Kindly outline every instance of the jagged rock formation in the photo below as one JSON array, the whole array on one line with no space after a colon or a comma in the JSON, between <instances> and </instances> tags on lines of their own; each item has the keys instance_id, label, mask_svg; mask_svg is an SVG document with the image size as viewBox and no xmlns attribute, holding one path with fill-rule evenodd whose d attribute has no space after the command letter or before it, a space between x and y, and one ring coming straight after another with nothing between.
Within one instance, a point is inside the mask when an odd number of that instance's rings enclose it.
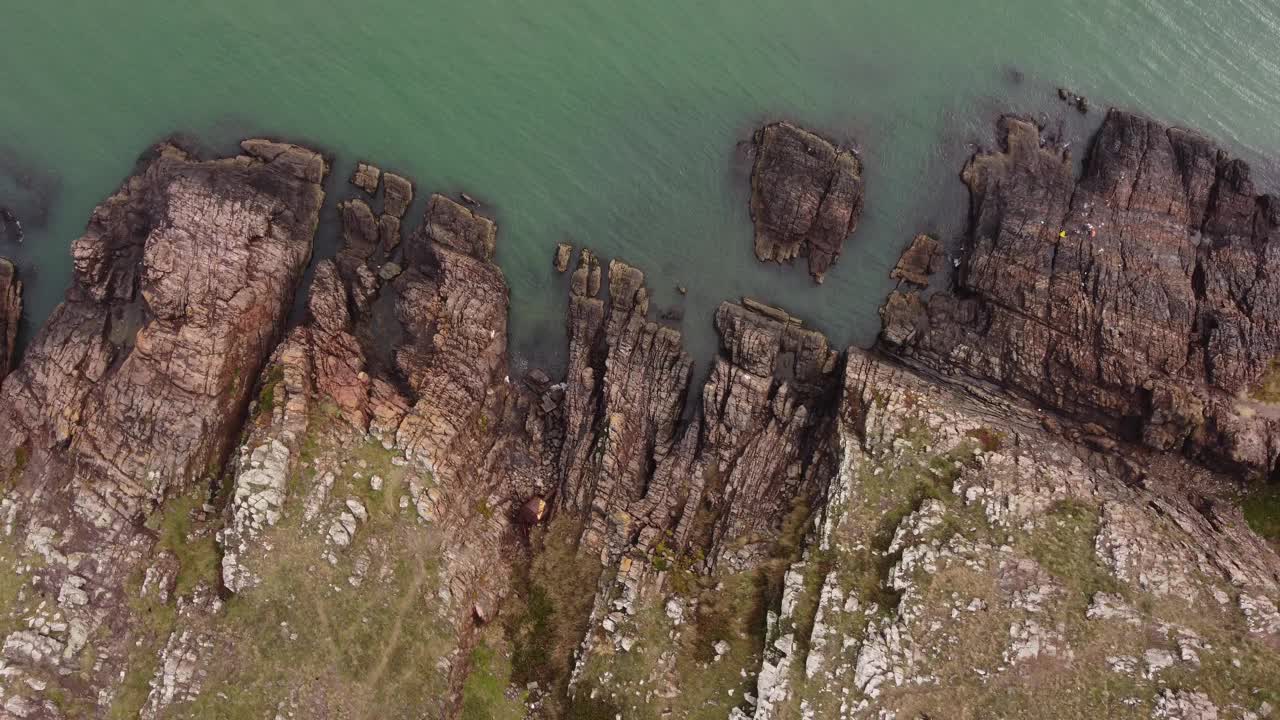
<instances>
[{"instance_id":1,"label":"jagged rock formation","mask_svg":"<svg viewBox=\"0 0 1280 720\"><path fill-rule=\"evenodd\" d=\"M24 580L12 612L43 629L11 632L5 641L7 699L14 702L33 687L52 684L62 696L105 712L125 664L138 618L128 612L125 583L155 546L155 533L142 524L150 513L218 468L232 443L255 376L273 346L309 255L323 194L319 184L327 169L323 157L296 146L249 140L243 157L200 163L172 144L159 145L146 159L144 168L95 210L85 234L74 243L75 277L66 299L32 341L21 365L0 385L0 474L7 478L5 534L41 569ZM85 651L94 658L87 673L62 674L64 667L79 667ZM47 703L24 715L35 717L56 716Z\"/></svg>"},{"instance_id":2,"label":"jagged rock formation","mask_svg":"<svg viewBox=\"0 0 1280 720\"><path fill-rule=\"evenodd\" d=\"M892 279L920 287L928 286L930 277L941 269L943 254L941 246L935 239L923 234L917 236L903 253L890 275Z\"/></svg>"},{"instance_id":3,"label":"jagged rock formation","mask_svg":"<svg viewBox=\"0 0 1280 720\"><path fill-rule=\"evenodd\" d=\"M17 270L11 261L0 257L0 381L6 376L12 367L13 359L22 309L22 283L17 277Z\"/></svg>"},{"instance_id":4,"label":"jagged rock formation","mask_svg":"<svg viewBox=\"0 0 1280 720\"><path fill-rule=\"evenodd\" d=\"M861 162L852 151L837 147L820 136L784 122L767 125L754 134L755 159L751 177L751 216L755 226L755 254L760 261L788 262L799 256L807 256L810 273L819 284L828 269L839 257L846 238L853 233L861 216L864 191Z\"/></svg>"},{"instance_id":5,"label":"jagged rock formation","mask_svg":"<svg viewBox=\"0 0 1280 720\"><path fill-rule=\"evenodd\" d=\"M1001 121L1002 150L974 157L962 174L972 193L972 234L954 294L935 294L927 305L900 296L890 302L888 345L932 366L990 380L1079 419L1101 425L1119 437L1267 472L1280 456L1280 438L1274 408L1249 397L1280 351L1280 279L1280 201L1255 191L1247 164L1231 158L1203 136L1112 110L1095 140L1082 178L1075 180L1067 154L1042 142L1038 128L1028 120L1008 116Z\"/></svg>"},{"instance_id":6,"label":"jagged rock formation","mask_svg":"<svg viewBox=\"0 0 1280 720\"><path fill-rule=\"evenodd\" d=\"M512 379L506 354L507 284L493 257L499 228L477 211L436 194L404 242L386 243L381 223L404 212L385 175L381 218L363 197L340 203L344 243L335 257L317 263L303 322L272 346L314 229L323 160L297 147L249 142L252 158L197 164L169 148L99 211L77 254L85 260L76 289L1 391L0 421L23 432L7 469L18 484L3 500L0 578L18 580L2 654L0 707L12 717L472 717L785 718L1004 717L1036 707L1055 717L1264 716L1278 686L1280 560L1229 501L1232 479L1164 449L1127 445L1041 412L968 376L935 378L883 354L836 350L784 310L747 298L716 309L720 350L701 377L676 330L652 319L643 271L581 250L569 282L567 365L562 378L537 370ZM255 377L206 396L163 395L165 402L107 416L121 383L166 388L195 362L136 365L169 351L188 325L223 343L201 353L200 378ZM165 252L172 238L214 244L234 259L247 248L287 257L264 286L266 261L231 262L187 301L183 321L165 325L150 307L174 307L172 279L206 271L199 252ZM897 293L886 336L930 362L933 304L974 302ZM262 312L218 312L218 298L246 294ZM190 470L224 452L239 437L225 464L199 484ZM904 268L927 275L939 257L926 244ZM46 419L30 398L62 401ZM103 359L60 361L71 346ZM56 394L90 386L73 408ZM989 191L1018 193L1006 177ZM138 336L116 332L132 316Z\"/></svg>"},{"instance_id":7,"label":"jagged rock formation","mask_svg":"<svg viewBox=\"0 0 1280 720\"><path fill-rule=\"evenodd\" d=\"M359 162L350 180L351 183L371 195L375 193L379 185L382 172L379 167L363 162Z\"/></svg>"}]
</instances>

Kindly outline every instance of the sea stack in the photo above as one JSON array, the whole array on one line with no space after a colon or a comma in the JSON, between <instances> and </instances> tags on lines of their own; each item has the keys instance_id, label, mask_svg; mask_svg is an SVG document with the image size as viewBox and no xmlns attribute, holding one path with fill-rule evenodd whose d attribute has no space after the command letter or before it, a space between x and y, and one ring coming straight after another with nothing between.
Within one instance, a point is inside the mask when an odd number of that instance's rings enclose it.
<instances>
[{"instance_id":1,"label":"sea stack","mask_svg":"<svg viewBox=\"0 0 1280 720\"><path fill-rule=\"evenodd\" d=\"M856 228L862 212L864 188L861 162L855 153L815 134L785 122L763 126L754 136L755 160L751 177L750 214L755 227L754 252L760 261L789 262L800 256L808 257L809 271L815 281L821 283L826 272L839 257L845 240Z\"/></svg>"}]
</instances>

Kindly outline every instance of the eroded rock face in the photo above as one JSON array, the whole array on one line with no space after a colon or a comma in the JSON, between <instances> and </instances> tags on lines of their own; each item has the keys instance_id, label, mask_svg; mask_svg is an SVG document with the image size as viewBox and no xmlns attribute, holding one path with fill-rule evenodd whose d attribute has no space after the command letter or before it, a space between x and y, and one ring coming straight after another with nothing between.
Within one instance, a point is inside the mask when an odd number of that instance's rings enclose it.
<instances>
[{"instance_id":1,"label":"eroded rock face","mask_svg":"<svg viewBox=\"0 0 1280 720\"><path fill-rule=\"evenodd\" d=\"M940 269L944 258L941 246L938 241L927 235L917 235L903 253L890 275L892 279L920 287L928 286L930 277Z\"/></svg>"},{"instance_id":2,"label":"eroded rock face","mask_svg":"<svg viewBox=\"0 0 1280 720\"><path fill-rule=\"evenodd\" d=\"M856 348L841 354L791 313L749 298L720 305L713 318L721 344L708 369L696 370L677 330L651 318L645 274L582 249L569 282L567 358L563 377L537 370L512 378L506 347L507 285L493 258L499 228L476 210L437 195L404 243L385 243L380 219L364 199L342 203L343 245L334 259L317 263L304 321L271 350L279 316L221 312L200 330L228 343L201 353L207 378L231 366L253 379L202 400L163 394L182 407L146 406L102 431L99 393L119 382L164 384L195 361L131 366L173 344L145 312L132 341L112 341L116 305L131 302L127 282L138 282L147 308L181 306L147 283L167 235L142 200L206 166L166 152L117 200L143 218L138 248L106 254L111 284L78 282L66 305L100 321L97 335L57 319L37 340L46 369L59 336L107 356L90 363L73 356L61 383L34 384L31 358L2 386L5 399L48 394L58 423L16 424L40 413L0 410L0 420L25 432L18 491L0 499L0 522L25 564L0 569L22 579L21 626L3 640L5 708L52 718L47 670L90 680L64 689L104 710L139 670L151 678L141 717L183 717L195 707L220 713L236 690L263 712L333 718L365 712L461 717L470 674L487 671L504 687L515 668L474 663L483 645L504 659L529 637L546 642L530 605L537 589L565 634L554 637L564 656L548 683L515 682L498 717L562 717L570 710L613 716L769 718L946 716L960 700L983 707L1063 707L1078 717L1147 716L1197 694L1215 706L1263 709L1248 688L1273 686L1280 559L1215 492L1224 477L1175 453L1117 444L1090 427L1084 442L1020 401L962 374L953 381ZM263 160L220 161L253 177L243 198L240 174L224 177L206 199L221 210L166 231L197 242L213 235L232 259L243 249L292 248L286 232L230 231L264 204L272 222L299 217L314 187L312 154L290 146L247 143ZM135 511L192 479L148 470L127 486L90 451L123 437L110 459L122 475L158 466L142 449L204 459L230 424L240 440L221 477L227 491L180 518L185 542L161 553ZM898 342L930 361L933 307L904 285L886 312ZM191 585L189 545L215 539L223 603L207 582ZM253 295L262 261L222 266L209 287ZM126 572L141 579L127 599L157 610L165 632L148 634L121 597ZM102 246L124 248L121 213L109 203L95 217ZM171 410L202 419L210 431L186 446ZM128 429L148 416L176 438L144 443ZM1126 697L1077 691L1107 682L1103 673L1126 673ZM251 318L260 323L226 339L222 324ZM94 672L70 670L88 646L95 652ZM53 391L91 385L73 404ZM219 361L221 347L238 347L239 365ZM296 281L306 254L279 271ZM910 267L928 269L937 254L922 252ZM358 646L357 672L329 673L350 660ZM1053 156L1033 166L1057 178ZM178 273L191 250L163 267Z\"/></svg>"},{"instance_id":3,"label":"eroded rock face","mask_svg":"<svg viewBox=\"0 0 1280 720\"><path fill-rule=\"evenodd\" d=\"M1034 123L1010 116L1001 120L1002 151L975 156L963 173L972 194L972 234L954 295L937 294L914 315L893 311L895 328L916 327L913 333L896 330L886 338L898 351L1005 386L1044 405L1102 425L1118 435L1162 449L1188 448L1192 453L1247 468L1271 469L1280 453L1274 408L1247 397L1280 349L1280 272L1280 201L1255 192L1247 164L1229 157L1205 137L1113 110L1096 136L1083 177L1075 179L1068 155L1044 144Z\"/></svg>"},{"instance_id":4,"label":"eroded rock face","mask_svg":"<svg viewBox=\"0 0 1280 720\"><path fill-rule=\"evenodd\" d=\"M756 156L752 172L750 209L755 228L755 255L762 261L789 262L799 256L807 256L810 273L818 283L832 264L838 259L846 238L854 232L862 212L864 191L861 161L851 150L837 147L822 137L787 123L773 123L757 131L754 138Z\"/></svg>"},{"instance_id":5,"label":"eroded rock face","mask_svg":"<svg viewBox=\"0 0 1280 720\"><path fill-rule=\"evenodd\" d=\"M22 283L17 277L17 270L9 260L0 257L0 381L6 376L12 367L16 345L17 333L20 321L22 308Z\"/></svg>"},{"instance_id":6,"label":"eroded rock face","mask_svg":"<svg viewBox=\"0 0 1280 720\"><path fill-rule=\"evenodd\" d=\"M589 283L576 283L570 298L570 351L563 408L564 446L560 453L562 505L588 515L589 545L607 541L610 520L625 515L640 523L640 537L656 537L671 531L680 542L691 541L694 513L699 504L719 518L715 535L698 539L713 560L744 567L758 560L761 549L736 542L757 532L764 539L776 535L776 520L804 490L807 472L823 443L809 441L808 434L820 425L834 385L837 357L821 334L730 302L722 304L714 317L722 348L701 391L701 409L689 423L682 420L691 381L692 361L682 349L679 332L650 320L643 273L615 260L609 266L609 302L596 298ZM595 258L584 251L575 276L592 276ZM724 556L721 545L734 544L734 551Z\"/></svg>"},{"instance_id":7,"label":"eroded rock face","mask_svg":"<svg viewBox=\"0 0 1280 720\"><path fill-rule=\"evenodd\" d=\"M243 156L200 163L173 144L158 145L135 176L95 210L84 235L73 243L74 281L65 299L34 339L22 362L0 387L0 472L15 484L5 498L16 543L42 556L45 568L30 580L33 591L61 599L65 650L13 673L46 672L64 661L74 665L88 638L109 618L113 629L94 638L99 665L67 693L96 702L97 687L107 688L125 655L131 618L124 600L124 583L148 555L156 536L141 525L146 514L218 469L237 432L254 378L274 346L309 255L323 194L319 184L327 168L322 156L304 148L264 141L246 141Z\"/></svg>"}]
</instances>

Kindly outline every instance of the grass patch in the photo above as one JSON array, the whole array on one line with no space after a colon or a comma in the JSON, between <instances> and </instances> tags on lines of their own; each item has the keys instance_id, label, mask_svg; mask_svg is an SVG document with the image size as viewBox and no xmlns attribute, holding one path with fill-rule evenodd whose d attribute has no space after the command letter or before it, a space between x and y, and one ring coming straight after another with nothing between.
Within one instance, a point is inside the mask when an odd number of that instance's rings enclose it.
<instances>
[{"instance_id":1,"label":"grass patch","mask_svg":"<svg viewBox=\"0 0 1280 720\"><path fill-rule=\"evenodd\" d=\"M303 698L300 717L414 718L442 712L447 693L447 675L436 664L454 648L451 620L436 612L439 562L437 539L413 525L374 528L371 523L362 528L334 566L321 560L318 538L295 527L277 527L271 534L272 549L260 571L264 582L229 599L215 624L216 651L207 662L209 677L198 699L176 711L174 715L193 719L272 717L278 703L294 694ZM348 583L358 563L367 564L360 587Z\"/></svg>"},{"instance_id":2,"label":"grass patch","mask_svg":"<svg viewBox=\"0 0 1280 720\"><path fill-rule=\"evenodd\" d=\"M143 574L139 570L129 584L128 600L133 622L132 635L134 642L130 645L124 674L108 712L110 720L132 720L137 718L150 693L150 683L158 666L158 656L177 624L177 613L174 606L157 602L153 597L139 598Z\"/></svg>"},{"instance_id":3,"label":"grass patch","mask_svg":"<svg viewBox=\"0 0 1280 720\"><path fill-rule=\"evenodd\" d=\"M255 412L256 416L270 417L273 413L276 401L275 395L278 385L283 382L284 376L283 368L279 365L273 365L263 380L263 384L257 399L257 406Z\"/></svg>"},{"instance_id":4,"label":"grass patch","mask_svg":"<svg viewBox=\"0 0 1280 720\"><path fill-rule=\"evenodd\" d=\"M577 542L581 528L568 518L557 518L547 527L534 529L530 537L533 559L528 567L515 569L516 591L503 611L503 628L512 649L512 679L518 686L537 681L540 688L550 692L549 703L554 704L566 698L574 652L586 634L601 567L597 559L579 552Z\"/></svg>"},{"instance_id":5,"label":"grass patch","mask_svg":"<svg viewBox=\"0 0 1280 720\"><path fill-rule=\"evenodd\" d=\"M523 693L517 697L508 697L508 692L512 670L507 647L491 647L488 640L483 639L471 653L470 672L463 687L462 720L505 720L522 717L524 713Z\"/></svg>"},{"instance_id":6,"label":"grass patch","mask_svg":"<svg viewBox=\"0 0 1280 720\"><path fill-rule=\"evenodd\" d=\"M203 582L216 589L219 583L221 557L215 536L215 528L207 525L198 527L193 518L194 512L203 505L204 499L200 490L194 490L172 501L158 511L159 517L158 525L159 539L156 549L170 551L177 557L179 568L176 580L176 592L181 595L189 593Z\"/></svg>"},{"instance_id":7,"label":"grass patch","mask_svg":"<svg viewBox=\"0 0 1280 720\"><path fill-rule=\"evenodd\" d=\"M1267 403L1280 403L1280 358L1272 360L1267 369L1259 379L1257 384L1251 390L1249 394L1251 398L1257 401Z\"/></svg>"},{"instance_id":8,"label":"grass patch","mask_svg":"<svg viewBox=\"0 0 1280 720\"><path fill-rule=\"evenodd\" d=\"M30 460L30 449L25 445L19 445L14 450L13 464L5 479L4 487L0 489L7 490L17 485Z\"/></svg>"},{"instance_id":9,"label":"grass patch","mask_svg":"<svg viewBox=\"0 0 1280 720\"><path fill-rule=\"evenodd\" d=\"M691 720L723 720L735 707L743 707L744 694L755 690L755 674L762 660L766 583L760 571L717 577L699 577L698 610L679 627L665 614L664 598L656 596L642 606L617 629L616 636L635 640L629 651L615 651L612 635L597 644L563 717L596 720L615 717L617 713L630 720L660 720L673 717ZM664 697L661 691L670 684L679 689L673 697ZM723 643L724 655L716 655L715 643Z\"/></svg>"},{"instance_id":10,"label":"grass patch","mask_svg":"<svg viewBox=\"0 0 1280 720\"><path fill-rule=\"evenodd\" d=\"M1241 501L1241 508L1248 524L1253 531L1280 550L1280 484L1268 483L1252 489Z\"/></svg>"},{"instance_id":11,"label":"grass patch","mask_svg":"<svg viewBox=\"0 0 1280 720\"><path fill-rule=\"evenodd\" d=\"M1077 500L1061 500L1052 504L1045 513L1043 527L1035 530L1027 540L1029 554L1074 596L1073 610L1086 606L1096 592L1120 593L1123 587L1097 559L1094 546L1100 523L1097 507Z\"/></svg>"}]
</instances>

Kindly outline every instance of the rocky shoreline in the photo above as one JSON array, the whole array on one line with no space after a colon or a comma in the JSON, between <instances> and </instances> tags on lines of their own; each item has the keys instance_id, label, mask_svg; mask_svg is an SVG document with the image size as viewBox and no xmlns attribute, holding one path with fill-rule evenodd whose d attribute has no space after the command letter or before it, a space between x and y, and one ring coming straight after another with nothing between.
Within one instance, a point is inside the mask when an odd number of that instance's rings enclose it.
<instances>
[{"instance_id":1,"label":"rocky shoreline","mask_svg":"<svg viewBox=\"0 0 1280 720\"><path fill-rule=\"evenodd\" d=\"M1270 475L1280 452L1270 402L1249 393L1269 373L1280 339L1267 292L1277 265L1275 198L1256 195L1245 167L1199 136L1112 111L1080 180L1027 120L1005 118L1003 150L975 157L963 174L973 196L973 229L949 288L924 297L919 288L946 265L934 240L919 237L903 258L879 349L838 349L790 314L749 299L721 304L714 318L720 349L700 385L678 331L655 321L642 269L580 249L570 280L565 375L510 376L507 340L508 287L494 257L499 228L472 207L432 194L420 225L400 231L414 189L407 179L362 162L351 179L362 194L340 203L343 243L335 258L317 262L302 324L285 332L283 321L310 257L328 163L305 147L247 140L239 157L203 162L165 144L95 214L74 248L76 283L0 388L4 616L0 706L9 717L727 717L1009 717L1028 707L1052 707L1051 717L1266 717L1280 687L1280 558L1230 500L1244 473ZM806 253L816 279L834 262L861 209L861 163L832 147L824 181L798 185L767 139L799 128L768 126L753 175L752 214L775 260ZM557 248L556 269L569 270L571 250Z\"/></svg>"}]
</instances>

